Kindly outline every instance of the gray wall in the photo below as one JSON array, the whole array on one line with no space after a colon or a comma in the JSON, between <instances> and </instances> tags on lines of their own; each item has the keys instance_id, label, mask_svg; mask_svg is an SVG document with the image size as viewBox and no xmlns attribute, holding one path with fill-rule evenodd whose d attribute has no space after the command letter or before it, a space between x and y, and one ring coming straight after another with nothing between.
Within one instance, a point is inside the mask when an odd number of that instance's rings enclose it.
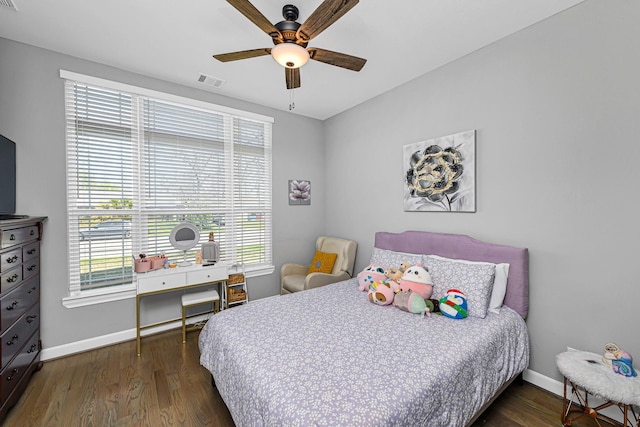
<instances>
[{"instance_id":1,"label":"gray wall","mask_svg":"<svg viewBox=\"0 0 640 427\"><path fill-rule=\"evenodd\" d=\"M640 345L636 327L640 323L638 262L640 234L637 221L640 203L635 186L640 180L640 143L640 59L638 53L640 2L632 0L590 0L326 121L326 161L332 172L326 176L326 220L328 234L348 235L360 242L356 270L362 269L370 256L375 230L400 231L411 229L467 234L478 239L530 248L530 313L528 319L532 347L531 370L560 380L553 357L568 346L601 353L603 345L612 340L640 360ZM476 128L477 213L424 213L402 212L403 172L401 151L404 144Z\"/></svg>"},{"instance_id":2,"label":"gray wall","mask_svg":"<svg viewBox=\"0 0 640 427\"><path fill-rule=\"evenodd\" d=\"M0 132L17 143L17 211L21 214L48 216L42 246L42 338L44 347L48 348L135 328L135 304L133 299L72 309L65 308L60 300L68 295L64 111L63 80L59 78L59 69L81 73L274 117L273 134L273 202L274 224L273 231L275 274L248 280L250 298L261 298L279 293L279 266L290 260L309 262L313 255L315 239L324 229L324 151L323 122L221 96L214 93L176 85L0 38ZM144 309L143 323L180 317L179 297L169 295L157 298ZM310 179L313 186L312 206L288 206L287 183L288 179Z\"/></svg>"},{"instance_id":3,"label":"gray wall","mask_svg":"<svg viewBox=\"0 0 640 427\"><path fill-rule=\"evenodd\" d=\"M568 346L600 353L605 342L613 341L640 358L640 345L634 328L640 321L637 309L639 297L637 268L639 228L635 221L640 205L634 186L639 180L640 89L638 52L640 3L634 0L588 0L582 4L332 118L323 123L198 90L175 85L28 46L0 39L0 132L18 142L18 208L21 213L49 216L43 244L43 341L46 348L135 327L133 300L66 310L60 302L67 292L63 85L57 74L60 68L274 116L274 250L276 267L289 260L308 262L314 250L309 244L321 233L350 237L360 242L356 270L364 267L370 254L375 231L426 230L467 234L479 239L530 248L531 309L528 320L532 346L531 370L559 379L553 356ZM411 213L402 211L402 145L470 129L477 129L477 214ZM285 183L294 177L313 181L313 204L309 207L288 207ZM253 279L249 283L252 298L277 294L278 270L273 276Z\"/></svg>"}]
</instances>

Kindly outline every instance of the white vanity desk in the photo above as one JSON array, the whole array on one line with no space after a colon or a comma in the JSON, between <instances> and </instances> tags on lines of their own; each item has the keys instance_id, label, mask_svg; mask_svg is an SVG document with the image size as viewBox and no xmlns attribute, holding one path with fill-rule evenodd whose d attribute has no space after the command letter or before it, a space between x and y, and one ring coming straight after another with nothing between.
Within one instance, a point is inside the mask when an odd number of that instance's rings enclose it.
<instances>
[{"instance_id":1,"label":"white vanity desk","mask_svg":"<svg viewBox=\"0 0 640 427\"><path fill-rule=\"evenodd\" d=\"M136 273L137 288L136 303L136 343L137 355L140 356L141 352L141 341L140 330L172 322L180 319L172 319L167 321L141 326L140 323L140 302L142 297L172 291L190 289L188 288L211 284L218 284L220 288L219 295L221 295L220 307L224 307L226 302L226 286L220 286L221 284L225 284L228 279L228 266L224 264L219 264L204 267L200 264L196 264L186 267L178 267L167 269L161 269L144 273Z\"/></svg>"}]
</instances>

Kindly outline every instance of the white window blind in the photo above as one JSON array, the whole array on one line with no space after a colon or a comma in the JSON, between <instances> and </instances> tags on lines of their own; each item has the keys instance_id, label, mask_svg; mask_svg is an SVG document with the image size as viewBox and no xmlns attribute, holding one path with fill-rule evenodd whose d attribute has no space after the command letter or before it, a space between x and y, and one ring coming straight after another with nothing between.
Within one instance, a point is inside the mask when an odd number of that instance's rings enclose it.
<instances>
[{"instance_id":1,"label":"white window blind","mask_svg":"<svg viewBox=\"0 0 640 427\"><path fill-rule=\"evenodd\" d=\"M220 244L222 262L243 263L248 271L272 266L271 245L271 122L206 107L143 95L74 80L65 80L66 105L70 295L89 290L131 285L133 259L141 253L152 255L164 253L171 259L179 260L185 256L193 261L199 246L185 254L177 252L169 243L170 230L182 221L192 222L200 229L202 242L213 232Z\"/></svg>"}]
</instances>

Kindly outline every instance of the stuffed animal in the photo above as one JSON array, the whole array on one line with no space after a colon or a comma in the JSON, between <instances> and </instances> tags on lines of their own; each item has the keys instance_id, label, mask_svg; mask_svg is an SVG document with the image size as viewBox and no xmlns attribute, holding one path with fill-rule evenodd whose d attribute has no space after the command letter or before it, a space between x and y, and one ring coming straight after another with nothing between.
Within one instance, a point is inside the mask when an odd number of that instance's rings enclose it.
<instances>
[{"instance_id":1,"label":"stuffed animal","mask_svg":"<svg viewBox=\"0 0 640 427\"><path fill-rule=\"evenodd\" d=\"M391 285L396 282L385 280L381 282L375 282L371 285L368 293L368 297L370 301L376 304L381 305L388 305L393 303L395 294L395 288Z\"/></svg>"},{"instance_id":2,"label":"stuffed animal","mask_svg":"<svg viewBox=\"0 0 640 427\"><path fill-rule=\"evenodd\" d=\"M425 300L431 297L433 290L432 280L430 275L426 268L424 268L421 264L417 264L408 268L404 273L400 281L400 287L402 291L411 290L419 294Z\"/></svg>"},{"instance_id":3,"label":"stuffed animal","mask_svg":"<svg viewBox=\"0 0 640 427\"><path fill-rule=\"evenodd\" d=\"M605 350L603 361L611 367L615 373L628 377L635 377L637 374L633 367L633 360L630 354L622 350L614 343L608 343L604 346Z\"/></svg>"},{"instance_id":4,"label":"stuffed animal","mask_svg":"<svg viewBox=\"0 0 640 427\"><path fill-rule=\"evenodd\" d=\"M412 313L420 314L423 318L425 314L430 318L430 311L424 299L417 293L413 291L409 290L401 291L396 293L393 305L405 311Z\"/></svg>"},{"instance_id":5,"label":"stuffed animal","mask_svg":"<svg viewBox=\"0 0 640 427\"><path fill-rule=\"evenodd\" d=\"M449 289L445 296L439 300L439 307L442 314L448 317L456 319L462 319L467 317L467 302L466 297L463 292L456 289Z\"/></svg>"},{"instance_id":6,"label":"stuffed animal","mask_svg":"<svg viewBox=\"0 0 640 427\"><path fill-rule=\"evenodd\" d=\"M398 283L399 284L404 273L410 266L410 264L406 262L404 262L400 264L400 268L397 269L393 267L389 269L389 270L386 274L389 279L394 281Z\"/></svg>"},{"instance_id":7,"label":"stuffed animal","mask_svg":"<svg viewBox=\"0 0 640 427\"><path fill-rule=\"evenodd\" d=\"M361 272L357 276L360 291L368 291L371 285L375 282L381 282L386 279L385 268L379 265L374 264L370 264Z\"/></svg>"}]
</instances>

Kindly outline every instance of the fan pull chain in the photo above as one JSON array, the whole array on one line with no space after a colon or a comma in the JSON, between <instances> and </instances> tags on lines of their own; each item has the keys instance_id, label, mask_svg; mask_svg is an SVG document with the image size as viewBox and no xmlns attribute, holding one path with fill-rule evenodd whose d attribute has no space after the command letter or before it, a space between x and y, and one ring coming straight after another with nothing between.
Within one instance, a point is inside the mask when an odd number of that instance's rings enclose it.
<instances>
[{"instance_id":1,"label":"fan pull chain","mask_svg":"<svg viewBox=\"0 0 640 427\"><path fill-rule=\"evenodd\" d=\"M292 89L290 89L290 97L289 110L291 111L295 109L295 105L294 90Z\"/></svg>"}]
</instances>

